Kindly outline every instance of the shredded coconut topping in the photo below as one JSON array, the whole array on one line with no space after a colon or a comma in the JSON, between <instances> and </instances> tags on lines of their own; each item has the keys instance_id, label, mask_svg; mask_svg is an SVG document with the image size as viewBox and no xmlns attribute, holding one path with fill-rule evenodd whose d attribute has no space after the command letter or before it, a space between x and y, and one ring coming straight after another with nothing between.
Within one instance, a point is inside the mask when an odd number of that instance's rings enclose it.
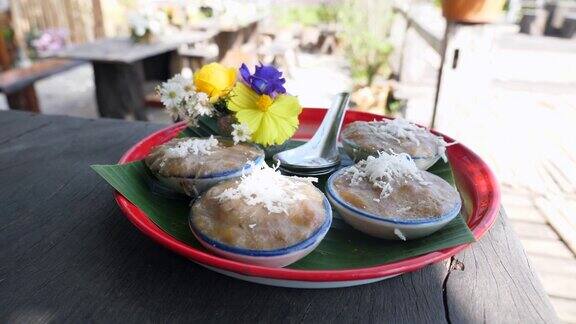
<instances>
[{"instance_id":1,"label":"shredded coconut topping","mask_svg":"<svg viewBox=\"0 0 576 324\"><path fill-rule=\"evenodd\" d=\"M403 241L406 241L406 238L403 233L402 233L400 229L396 228L394 230L394 234L398 237Z\"/></svg>"},{"instance_id":2,"label":"shredded coconut topping","mask_svg":"<svg viewBox=\"0 0 576 324\"><path fill-rule=\"evenodd\" d=\"M347 170L347 173L351 175L350 181L351 185L357 185L362 181L367 180L375 187L381 189L380 198L387 198L393 191L393 183L406 183L410 180L419 182L422 185L428 185L428 182L424 181L422 174L410 156L405 153L396 154L392 152L389 154L385 152L379 152L377 157L369 156L366 160L362 160Z\"/></svg>"},{"instance_id":3,"label":"shredded coconut topping","mask_svg":"<svg viewBox=\"0 0 576 324\"><path fill-rule=\"evenodd\" d=\"M389 135L395 139L399 142L399 139L407 139L413 142L417 145L421 144L416 135L418 133L425 133L426 129L418 126L404 119L400 118L397 118L393 120L382 120L382 122L372 123L371 126L376 128L377 131Z\"/></svg>"},{"instance_id":4,"label":"shredded coconut topping","mask_svg":"<svg viewBox=\"0 0 576 324\"><path fill-rule=\"evenodd\" d=\"M218 146L218 140L211 135L208 139L199 139L191 138L184 141L180 142L175 146L167 149L165 155L166 158L182 158L188 156L189 154L198 155L209 155L212 153L212 149Z\"/></svg>"},{"instance_id":5,"label":"shredded coconut topping","mask_svg":"<svg viewBox=\"0 0 576 324\"><path fill-rule=\"evenodd\" d=\"M284 213L288 214L288 210L291 206L299 201L306 199L306 196L299 192L302 186L317 181L316 178L309 177L305 178L293 176L285 176L275 169L264 164L247 175L243 174L236 187L227 189L216 197L221 201L231 199L243 199L245 203L251 206L261 204L267 209L269 213Z\"/></svg>"},{"instance_id":6,"label":"shredded coconut topping","mask_svg":"<svg viewBox=\"0 0 576 324\"><path fill-rule=\"evenodd\" d=\"M402 207L397 209L397 213L403 213L411 210L411 206L405 206L407 207Z\"/></svg>"},{"instance_id":7,"label":"shredded coconut topping","mask_svg":"<svg viewBox=\"0 0 576 324\"><path fill-rule=\"evenodd\" d=\"M414 143L418 146L420 142L417 135L431 135L436 143L437 145L437 153L441 156L444 161L447 161L446 153L446 147L450 145L445 142L442 137L431 134L427 134L428 130L402 118L397 118L393 120L388 120L384 119L379 122L375 121L371 123L368 123L376 132L385 134L394 139L398 142L402 139L406 139Z\"/></svg>"}]
</instances>

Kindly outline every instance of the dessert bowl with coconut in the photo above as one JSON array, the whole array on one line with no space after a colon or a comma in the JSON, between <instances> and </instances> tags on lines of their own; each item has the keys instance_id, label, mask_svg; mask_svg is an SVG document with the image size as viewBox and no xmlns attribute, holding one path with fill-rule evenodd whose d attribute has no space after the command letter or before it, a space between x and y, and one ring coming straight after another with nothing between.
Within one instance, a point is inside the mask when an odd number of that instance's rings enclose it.
<instances>
[{"instance_id":1,"label":"dessert bowl with coconut","mask_svg":"<svg viewBox=\"0 0 576 324\"><path fill-rule=\"evenodd\" d=\"M192 232L202 245L212 252L230 259L246 263L270 267L284 267L299 260L316 248L329 230L332 220L332 211L329 203L323 193L312 184L317 179L285 176L278 171L263 164L248 175L244 175L239 179L223 182L213 187L195 201L192 207L189 221Z\"/></svg>"},{"instance_id":2,"label":"dessert bowl with coconut","mask_svg":"<svg viewBox=\"0 0 576 324\"><path fill-rule=\"evenodd\" d=\"M393 154L380 152L377 157L369 156L355 165L342 169L335 173L327 180L326 193L329 200L345 221L358 230L375 237L394 240L408 240L420 238L429 235L442 228L459 214L462 205L460 196L456 189L443 179L429 172L418 169L415 163L407 153Z\"/></svg>"},{"instance_id":3,"label":"dessert bowl with coconut","mask_svg":"<svg viewBox=\"0 0 576 324\"><path fill-rule=\"evenodd\" d=\"M176 191L194 197L200 194L216 184L226 180L237 178L264 163L264 151L254 144L240 143L235 145L231 139L211 136L207 138L176 138L154 148L145 159L145 164L155 177L164 185Z\"/></svg>"},{"instance_id":4,"label":"dessert bowl with coconut","mask_svg":"<svg viewBox=\"0 0 576 324\"><path fill-rule=\"evenodd\" d=\"M384 119L380 121L357 121L350 124L343 130L341 136L344 149L349 156L356 162L365 159L369 156L377 156L379 152L383 152L405 153L410 156L418 168L425 170L429 168L441 158L446 159L445 153L447 144L442 137L433 134L424 128L400 118L392 120Z\"/></svg>"}]
</instances>

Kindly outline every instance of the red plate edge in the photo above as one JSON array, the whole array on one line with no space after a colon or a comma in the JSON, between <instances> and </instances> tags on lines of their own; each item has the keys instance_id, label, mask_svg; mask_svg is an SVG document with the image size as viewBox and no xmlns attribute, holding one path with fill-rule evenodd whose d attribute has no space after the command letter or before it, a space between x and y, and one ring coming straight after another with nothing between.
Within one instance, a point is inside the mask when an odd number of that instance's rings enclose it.
<instances>
[{"instance_id":1,"label":"red plate edge","mask_svg":"<svg viewBox=\"0 0 576 324\"><path fill-rule=\"evenodd\" d=\"M387 277L417 270L427 265L444 260L456 254L471 244L465 244L386 264L372 267L344 270L300 270L281 268L270 268L245 264L219 257L193 248L177 240L154 224L147 215L115 190L114 196L121 209L131 222L143 232L162 245L196 262L206 265L249 276L296 281L349 281ZM485 162L463 144L456 144L448 148L448 153L454 172L460 175L461 184L468 190L474 207L468 221L468 225L473 233L476 240L480 240L493 225L497 218L500 207L500 190L494 175ZM160 130L148 136L133 146L122 157L118 163L127 163L139 159L148 152L151 147L174 137L186 125L179 123ZM347 111L344 124L357 120L372 120L383 116L357 111ZM302 120L321 120L327 109L305 108L300 118ZM306 138L312 135L314 129L300 129L294 138ZM449 142L454 142L451 138L438 132L433 132L442 136Z\"/></svg>"}]
</instances>

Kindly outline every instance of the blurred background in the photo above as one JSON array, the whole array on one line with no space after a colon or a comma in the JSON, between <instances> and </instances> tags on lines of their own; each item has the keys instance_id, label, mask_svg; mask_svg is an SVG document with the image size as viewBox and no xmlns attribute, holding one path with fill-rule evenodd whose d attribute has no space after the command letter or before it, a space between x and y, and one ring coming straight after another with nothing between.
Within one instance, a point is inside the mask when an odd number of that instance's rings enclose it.
<instances>
[{"instance_id":1,"label":"blurred background","mask_svg":"<svg viewBox=\"0 0 576 324\"><path fill-rule=\"evenodd\" d=\"M289 92L298 96L303 107L328 107L332 94L351 90L354 109L395 117L401 116L445 133L470 147L489 163L501 183L504 207L561 319L576 324L576 0L387 0L213 1L61 0L0 0L0 110L14 109L91 118L105 117L146 120L159 123L171 123L154 92L155 86L177 73L190 77L199 66L211 62L219 62L231 66L256 63L275 64L284 72Z\"/></svg>"}]
</instances>

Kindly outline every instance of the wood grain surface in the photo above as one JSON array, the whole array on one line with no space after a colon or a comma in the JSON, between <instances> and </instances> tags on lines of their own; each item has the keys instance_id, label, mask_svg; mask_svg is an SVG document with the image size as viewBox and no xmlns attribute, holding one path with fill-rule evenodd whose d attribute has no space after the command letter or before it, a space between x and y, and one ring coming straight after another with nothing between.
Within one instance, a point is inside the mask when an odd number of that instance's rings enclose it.
<instances>
[{"instance_id":1,"label":"wood grain surface","mask_svg":"<svg viewBox=\"0 0 576 324\"><path fill-rule=\"evenodd\" d=\"M58 322L118 322L125 323L158 322L381 322L385 323L488 322L523 323L540 322L555 323L557 318L518 240L503 215L487 236L451 260L371 285L329 290L300 290L263 286L228 278L205 269L159 246L139 232L122 214L112 198L112 189L89 168L90 164L115 163L126 149L143 137L163 126L149 123L114 120L94 120L55 116L47 116L11 111L0 114L0 323Z\"/></svg>"},{"instance_id":2,"label":"wood grain surface","mask_svg":"<svg viewBox=\"0 0 576 324\"><path fill-rule=\"evenodd\" d=\"M85 60L93 62L110 63L119 63L130 64L144 59L150 57L176 50L181 44L191 44L196 42L205 41L213 37L213 33L209 32L195 31L186 31L188 32L175 34L168 37L163 37L151 43L134 43L130 38L106 38L90 42L69 47L63 50L57 54L58 57L72 59Z\"/></svg>"}]
</instances>

